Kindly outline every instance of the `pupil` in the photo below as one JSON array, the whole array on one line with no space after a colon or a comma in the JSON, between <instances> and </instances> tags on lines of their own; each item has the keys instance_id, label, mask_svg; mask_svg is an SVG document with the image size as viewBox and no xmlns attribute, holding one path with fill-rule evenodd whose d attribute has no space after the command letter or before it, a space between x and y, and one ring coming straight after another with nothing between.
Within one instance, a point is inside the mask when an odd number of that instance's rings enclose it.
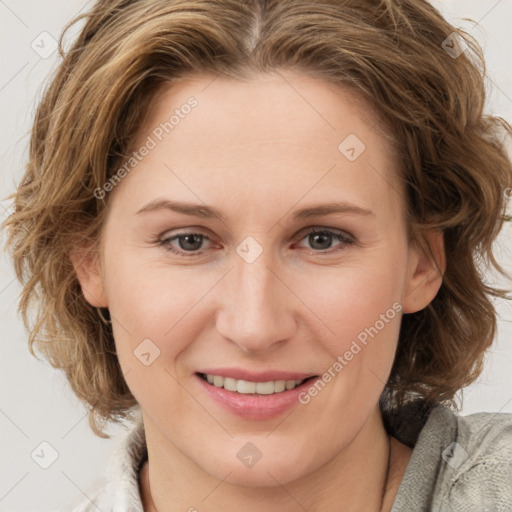
<instances>
[{"instance_id":1,"label":"pupil","mask_svg":"<svg viewBox=\"0 0 512 512\"><path fill-rule=\"evenodd\" d=\"M320 240L323 238L325 238L328 242L331 235L327 234L317 234L319 233L311 235L314 239L316 239L320 238ZM320 249L324 248L324 249L329 247L320 247ZM312 245L314 245L313 243ZM329 245L328 243L327 245ZM321 242L320 243L321 245Z\"/></svg>"},{"instance_id":2,"label":"pupil","mask_svg":"<svg viewBox=\"0 0 512 512\"><path fill-rule=\"evenodd\" d=\"M199 248L201 244L201 235L197 235L191 234L189 235L185 235L180 238L180 240L182 239L186 240L185 244L180 243L181 248L185 250L194 250ZM184 247L184 245L188 244L190 239L194 240L193 239L197 236L198 240L195 244L192 242L193 247Z\"/></svg>"}]
</instances>

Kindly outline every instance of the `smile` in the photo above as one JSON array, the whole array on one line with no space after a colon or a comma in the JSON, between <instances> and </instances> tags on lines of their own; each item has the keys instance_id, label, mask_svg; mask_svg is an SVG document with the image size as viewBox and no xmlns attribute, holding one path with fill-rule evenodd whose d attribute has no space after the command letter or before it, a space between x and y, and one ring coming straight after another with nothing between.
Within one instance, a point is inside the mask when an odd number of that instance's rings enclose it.
<instances>
[{"instance_id":1,"label":"smile","mask_svg":"<svg viewBox=\"0 0 512 512\"><path fill-rule=\"evenodd\" d=\"M205 370L195 373L195 378L200 390L208 400L220 407L229 414L249 420L269 420L275 418L296 407L302 407L297 397L317 379L318 375L313 376L306 374L270 371L257 374L248 371L228 369Z\"/></svg>"},{"instance_id":2,"label":"smile","mask_svg":"<svg viewBox=\"0 0 512 512\"><path fill-rule=\"evenodd\" d=\"M281 393L295 388L301 385L306 379L277 380L262 382L254 382L243 380L238 380L233 378L210 374L198 374L211 385L219 388L223 388L228 391L235 392L242 394L271 395L269 394Z\"/></svg>"}]
</instances>

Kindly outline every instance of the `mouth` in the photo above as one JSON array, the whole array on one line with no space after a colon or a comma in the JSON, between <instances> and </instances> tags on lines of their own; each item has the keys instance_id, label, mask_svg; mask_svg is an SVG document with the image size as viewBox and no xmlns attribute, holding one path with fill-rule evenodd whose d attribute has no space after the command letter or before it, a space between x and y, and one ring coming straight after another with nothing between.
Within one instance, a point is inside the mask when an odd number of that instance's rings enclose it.
<instances>
[{"instance_id":1,"label":"mouth","mask_svg":"<svg viewBox=\"0 0 512 512\"><path fill-rule=\"evenodd\" d=\"M256 382L211 374L201 373L196 374L209 384L215 387L224 389L228 391L240 394L261 395L267 395L283 393L295 389L308 381L316 378L316 376L300 379L276 380L270 380L262 382Z\"/></svg>"},{"instance_id":2,"label":"mouth","mask_svg":"<svg viewBox=\"0 0 512 512\"><path fill-rule=\"evenodd\" d=\"M302 405L298 398L317 379L318 375L295 374L278 372L269 372L256 375L241 371L233 371L229 370L216 372L206 371L195 373L195 379L207 399L231 415L235 415L246 420L268 420L278 417L293 408Z\"/></svg>"}]
</instances>

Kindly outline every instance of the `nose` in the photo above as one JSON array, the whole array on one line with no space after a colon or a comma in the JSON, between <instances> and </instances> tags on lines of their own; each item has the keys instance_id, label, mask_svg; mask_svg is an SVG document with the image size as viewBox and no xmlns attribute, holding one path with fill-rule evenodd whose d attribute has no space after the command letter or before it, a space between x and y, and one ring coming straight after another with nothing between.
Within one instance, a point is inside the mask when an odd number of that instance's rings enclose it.
<instances>
[{"instance_id":1,"label":"nose","mask_svg":"<svg viewBox=\"0 0 512 512\"><path fill-rule=\"evenodd\" d=\"M283 273L276 269L269 259L264 257L265 252L255 261L249 263L240 258L235 258L235 266L227 277L221 289L222 297L216 323L219 334L226 339L239 346L243 351L254 353L271 351L292 337L296 328L294 309L299 302L287 285Z\"/></svg>"}]
</instances>

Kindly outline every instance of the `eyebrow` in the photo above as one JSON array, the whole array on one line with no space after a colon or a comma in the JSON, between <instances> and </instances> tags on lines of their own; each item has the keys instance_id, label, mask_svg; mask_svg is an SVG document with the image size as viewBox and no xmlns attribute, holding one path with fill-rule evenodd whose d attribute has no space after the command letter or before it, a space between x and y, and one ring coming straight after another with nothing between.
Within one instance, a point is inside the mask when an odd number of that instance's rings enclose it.
<instances>
[{"instance_id":1,"label":"eyebrow","mask_svg":"<svg viewBox=\"0 0 512 512\"><path fill-rule=\"evenodd\" d=\"M165 199L155 199L148 203L136 212L136 215L162 210L169 210L186 215L208 219L212 218L225 222L225 216L217 209L207 205L187 203ZM312 217L338 213L346 213L362 215L375 215L371 210L349 203L341 202L339 203L328 203L305 208L295 212L293 216L294 221Z\"/></svg>"}]
</instances>

